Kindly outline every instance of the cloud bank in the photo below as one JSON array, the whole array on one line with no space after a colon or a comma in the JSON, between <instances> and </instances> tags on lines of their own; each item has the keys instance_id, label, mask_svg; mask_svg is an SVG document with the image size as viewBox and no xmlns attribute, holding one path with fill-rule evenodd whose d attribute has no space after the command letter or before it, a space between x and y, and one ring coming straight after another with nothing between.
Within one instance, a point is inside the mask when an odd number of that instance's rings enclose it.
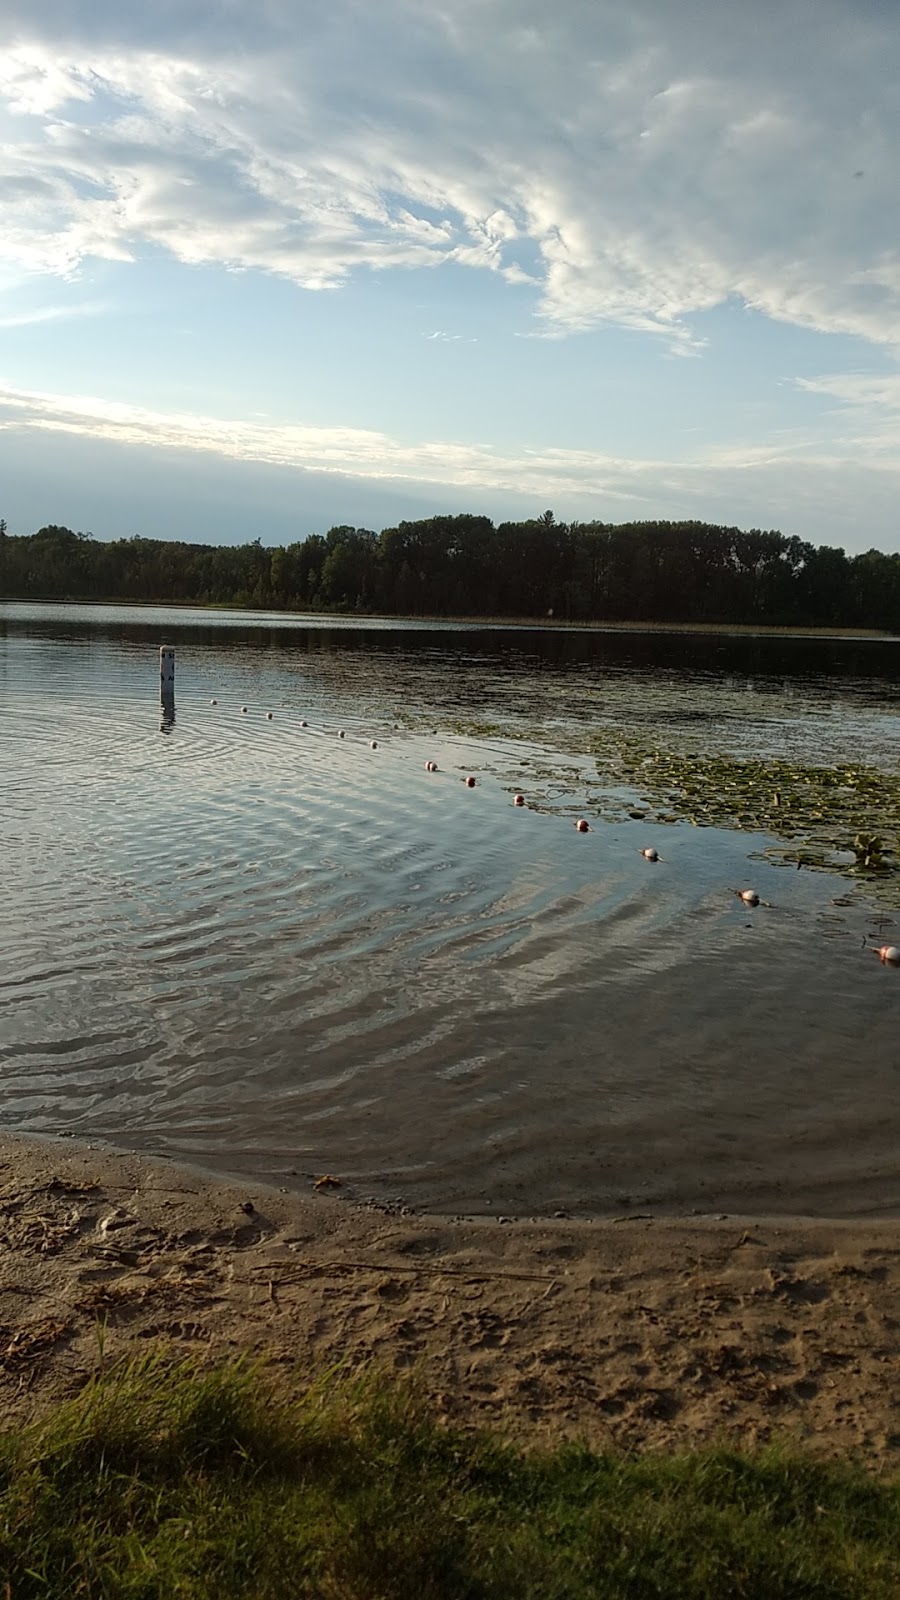
<instances>
[{"instance_id":1,"label":"cloud bank","mask_svg":"<svg viewBox=\"0 0 900 1600\"><path fill-rule=\"evenodd\" d=\"M406 441L376 430L268 423L187 413L176 415L88 396L27 391L0 382L0 460L6 446L13 461L22 441L46 438L49 459L57 442L83 440L130 460L143 494L155 492L159 475L151 461L162 452L247 470L261 466L298 474L298 505L304 500L299 475L335 479L335 507L393 490L416 500L416 510L396 513L420 515L464 509L486 510L498 518L535 515L549 505L569 519L635 521L661 516L780 528L820 543L845 543L855 550L878 542L878 530L892 525L900 484L900 394L897 400L892 451L877 438L867 450L858 444L851 404L847 438L828 447L797 437L739 447L697 447L696 454L677 458L628 456L550 447L509 451L451 440ZM337 508L328 520L347 520ZM133 517L118 528L129 532Z\"/></svg>"}]
</instances>

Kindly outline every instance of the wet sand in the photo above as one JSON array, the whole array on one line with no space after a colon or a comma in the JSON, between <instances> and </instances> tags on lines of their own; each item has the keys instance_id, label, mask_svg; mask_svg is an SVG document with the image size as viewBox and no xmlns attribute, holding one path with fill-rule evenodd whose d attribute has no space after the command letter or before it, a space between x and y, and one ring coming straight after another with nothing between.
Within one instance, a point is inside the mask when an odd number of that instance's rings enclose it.
<instances>
[{"instance_id":1,"label":"wet sand","mask_svg":"<svg viewBox=\"0 0 900 1600\"><path fill-rule=\"evenodd\" d=\"M37 1413L51 1398L76 1391L99 1366L164 1343L177 1353L261 1356L294 1387L340 1362L351 1372L374 1362L388 1373L416 1374L441 1417L533 1442L578 1439L600 1448L666 1449L726 1442L749 1448L777 1437L824 1456L850 1455L879 1470L900 1471L900 1407L896 1399L900 1333L900 1221L624 1217L606 1221L457 1221L352 1205L330 1184L300 1196L213 1178L172 1164L73 1144L0 1136L0 1412L4 1425Z\"/></svg>"}]
</instances>

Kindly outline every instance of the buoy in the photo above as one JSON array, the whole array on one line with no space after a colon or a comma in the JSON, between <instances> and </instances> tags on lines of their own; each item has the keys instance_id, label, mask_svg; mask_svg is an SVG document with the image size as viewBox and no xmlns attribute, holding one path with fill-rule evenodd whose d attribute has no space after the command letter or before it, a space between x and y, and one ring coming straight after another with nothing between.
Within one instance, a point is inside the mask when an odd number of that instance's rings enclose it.
<instances>
[{"instance_id":1,"label":"buoy","mask_svg":"<svg viewBox=\"0 0 900 1600\"><path fill-rule=\"evenodd\" d=\"M657 849L652 846L642 848L641 852L642 856L647 860L651 862L658 862L660 859Z\"/></svg>"},{"instance_id":2,"label":"buoy","mask_svg":"<svg viewBox=\"0 0 900 1600\"><path fill-rule=\"evenodd\" d=\"M305 720L301 719L300 724L301 728L307 728L309 723Z\"/></svg>"},{"instance_id":3,"label":"buoy","mask_svg":"<svg viewBox=\"0 0 900 1600\"><path fill-rule=\"evenodd\" d=\"M273 720L273 713L270 711L266 713L266 720Z\"/></svg>"},{"instance_id":4,"label":"buoy","mask_svg":"<svg viewBox=\"0 0 900 1600\"><path fill-rule=\"evenodd\" d=\"M576 830L583 833L591 830L588 822L585 818L579 818L575 824Z\"/></svg>"},{"instance_id":5,"label":"buoy","mask_svg":"<svg viewBox=\"0 0 900 1600\"><path fill-rule=\"evenodd\" d=\"M343 729L339 729L337 735L338 739L345 739L345 732Z\"/></svg>"},{"instance_id":6,"label":"buoy","mask_svg":"<svg viewBox=\"0 0 900 1600\"><path fill-rule=\"evenodd\" d=\"M900 966L900 947L889 945L885 945L877 951L882 964L889 965L896 965Z\"/></svg>"},{"instance_id":7,"label":"buoy","mask_svg":"<svg viewBox=\"0 0 900 1600\"><path fill-rule=\"evenodd\" d=\"M211 706L216 706L218 701L214 698L209 701Z\"/></svg>"},{"instance_id":8,"label":"buoy","mask_svg":"<svg viewBox=\"0 0 900 1600\"><path fill-rule=\"evenodd\" d=\"M436 772L438 769L437 764L431 760L427 760L425 763L425 770L429 772Z\"/></svg>"},{"instance_id":9,"label":"buoy","mask_svg":"<svg viewBox=\"0 0 900 1600\"><path fill-rule=\"evenodd\" d=\"M247 714L248 708L246 705L242 705L240 709L242 714Z\"/></svg>"},{"instance_id":10,"label":"buoy","mask_svg":"<svg viewBox=\"0 0 900 1600\"><path fill-rule=\"evenodd\" d=\"M514 795L513 804L518 807L524 807L526 802L523 794L519 793Z\"/></svg>"},{"instance_id":11,"label":"buoy","mask_svg":"<svg viewBox=\"0 0 900 1600\"><path fill-rule=\"evenodd\" d=\"M378 748L377 741L373 739L370 743L370 747L373 751Z\"/></svg>"},{"instance_id":12,"label":"buoy","mask_svg":"<svg viewBox=\"0 0 900 1600\"><path fill-rule=\"evenodd\" d=\"M744 904L751 907L757 907L760 903L760 898L757 892L752 889L744 889L736 892Z\"/></svg>"},{"instance_id":13,"label":"buoy","mask_svg":"<svg viewBox=\"0 0 900 1600\"><path fill-rule=\"evenodd\" d=\"M469 775L464 780L467 787L476 787L476 781L475 776Z\"/></svg>"}]
</instances>

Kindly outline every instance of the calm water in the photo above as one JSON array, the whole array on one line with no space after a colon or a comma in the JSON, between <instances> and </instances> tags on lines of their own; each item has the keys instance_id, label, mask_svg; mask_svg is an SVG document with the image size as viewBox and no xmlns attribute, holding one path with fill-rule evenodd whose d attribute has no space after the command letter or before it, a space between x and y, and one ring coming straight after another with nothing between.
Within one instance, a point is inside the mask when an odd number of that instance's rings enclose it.
<instances>
[{"instance_id":1,"label":"calm water","mask_svg":"<svg viewBox=\"0 0 900 1600\"><path fill-rule=\"evenodd\" d=\"M860 947L880 916L847 881L758 861L765 837L622 821L577 834L572 819L597 801L597 771L582 751L603 727L640 724L737 752L900 762L900 644L416 626L161 610L0 604L0 787L3 887L0 927L0 1118L7 1128L108 1141L294 1187L325 1171L341 1176L349 1192L450 1212L602 1214L625 1209L900 1213L900 977ZM158 645L177 645L176 723L160 732ZM750 881L771 905L748 913L729 890ZM521 785L542 809L513 809L510 795ZM666 859L654 868L639 853L654 842Z\"/></svg>"}]
</instances>

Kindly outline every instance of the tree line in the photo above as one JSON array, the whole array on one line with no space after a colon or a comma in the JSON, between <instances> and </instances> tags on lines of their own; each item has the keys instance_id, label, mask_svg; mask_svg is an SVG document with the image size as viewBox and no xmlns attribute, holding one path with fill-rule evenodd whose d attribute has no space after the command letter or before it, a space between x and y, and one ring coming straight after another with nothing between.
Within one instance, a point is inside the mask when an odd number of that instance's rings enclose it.
<instances>
[{"instance_id":1,"label":"tree line","mask_svg":"<svg viewBox=\"0 0 900 1600\"><path fill-rule=\"evenodd\" d=\"M495 525L488 517L465 514L406 521L380 531L341 525L286 546L264 547L259 539L237 546L213 546L174 540L130 538L106 542L61 526L48 526L29 536L11 536L0 520L0 594L7 598L152 602L409 616L526 618L577 621L693 622L877 628L900 632L900 555L871 550L854 556L771 530L743 530L698 521L561 522L549 510L537 518Z\"/></svg>"}]
</instances>

